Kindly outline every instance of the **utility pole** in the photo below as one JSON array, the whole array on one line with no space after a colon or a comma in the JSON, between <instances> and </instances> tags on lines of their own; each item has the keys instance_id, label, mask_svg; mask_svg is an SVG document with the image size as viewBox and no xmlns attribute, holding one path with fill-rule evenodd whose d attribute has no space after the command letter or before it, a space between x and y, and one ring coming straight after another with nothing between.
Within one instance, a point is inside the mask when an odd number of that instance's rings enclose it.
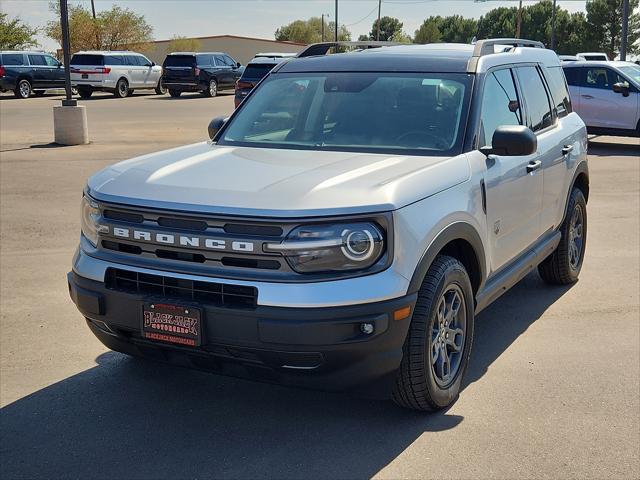
<instances>
[{"instance_id":1,"label":"utility pole","mask_svg":"<svg viewBox=\"0 0 640 480\"><path fill-rule=\"evenodd\" d=\"M324 21L325 13L321 14L321 40L323 43L325 39L324 30Z\"/></svg>"},{"instance_id":2,"label":"utility pole","mask_svg":"<svg viewBox=\"0 0 640 480\"><path fill-rule=\"evenodd\" d=\"M623 0L622 25L621 39L620 54L620 61L626 61L627 46L628 40L628 34L629 12L629 0Z\"/></svg>"},{"instance_id":3,"label":"utility pole","mask_svg":"<svg viewBox=\"0 0 640 480\"><path fill-rule=\"evenodd\" d=\"M378 3L378 20L377 25L376 40L379 41L380 39L380 31L381 11L381 4L382 0L379 0Z\"/></svg>"},{"instance_id":4,"label":"utility pole","mask_svg":"<svg viewBox=\"0 0 640 480\"><path fill-rule=\"evenodd\" d=\"M551 28L552 28L551 33L550 49L555 51L556 35L556 0L553 0L552 14L551 23L552 23Z\"/></svg>"},{"instance_id":5,"label":"utility pole","mask_svg":"<svg viewBox=\"0 0 640 480\"><path fill-rule=\"evenodd\" d=\"M94 21L96 18L96 13L94 0L91 0L92 13Z\"/></svg>"},{"instance_id":6,"label":"utility pole","mask_svg":"<svg viewBox=\"0 0 640 480\"><path fill-rule=\"evenodd\" d=\"M522 12L522 0L520 0L517 15L517 20L515 37L520 39L521 32Z\"/></svg>"},{"instance_id":7,"label":"utility pole","mask_svg":"<svg viewBox=\"0 0 640 480\"><path fill-rule=\"evenodd\" d=\"M338 37L339 39L338 33L339 29L338 16L338 0L335 0L335 19L334 17L335 23L335 42L338 42Z\"/></svg>"},{"instance_id":8,"label":"utility pole","mask_svg":"<svg viewBox=\"0 0 640 480\"><path fill-rule=\"evenodd\" d=\"M70 63L70 48L69 35L68 12L67 0L60 0L61 24L63 55L65 74L65 82L66 100L61 101L63 106L77 106L77 101L72 98L71 84L69 67Z\"/></svg>"}]
</instances>

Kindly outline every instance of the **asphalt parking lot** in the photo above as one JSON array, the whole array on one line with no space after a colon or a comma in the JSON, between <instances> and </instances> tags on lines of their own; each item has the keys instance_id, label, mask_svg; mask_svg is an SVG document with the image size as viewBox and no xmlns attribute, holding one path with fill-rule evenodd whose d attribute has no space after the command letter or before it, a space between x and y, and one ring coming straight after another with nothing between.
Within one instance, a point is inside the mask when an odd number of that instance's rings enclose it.
<instances>
[{"instance_id":1,"label":"asphalt parking lot","mask_svg":"<svg viewBox=\"0 0 640 480\"><path fill-rule=\"evenodd\" d=\"M90 332L68 296L66 278L79 234L79 201L86 178L100 168L129 157L206 139L209 119L233 110L233 97L229 93L210 100L195 94L175 99L142 93L121 101L105 94L80 103L87 105L91 145L74 147L53 147L52 107L61 99L55 96L21 100L0 96L0 436L0 474L1 478L324 478L639 478L640 474L640 149L639 139L593 138L590 147L591 188L587 253L580 281L572 287L548 287L533 273L476 318L476 341L464 388L458 401L448 411L427 415L400 410L391 403L255 383L133 359L106 350Z\"/></svg>"}]
</instances>

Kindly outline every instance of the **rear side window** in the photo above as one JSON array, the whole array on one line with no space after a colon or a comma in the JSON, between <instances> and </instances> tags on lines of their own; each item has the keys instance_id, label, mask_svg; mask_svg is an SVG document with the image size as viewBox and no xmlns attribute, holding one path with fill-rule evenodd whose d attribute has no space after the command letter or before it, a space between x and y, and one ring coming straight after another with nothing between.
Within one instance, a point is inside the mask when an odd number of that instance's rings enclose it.
<instances>
[{"instance_id":1,"label":"rear side window","mask_svg":"<svg viewBox=\"0 0 640 480\"><path fill-rule=\"evenodd\" d=\"M1 63L6 66L17 66L24 65L24 56L21 54L3 54L1 57Z\"/></svg>"},{"instance_id":2,"label":"rear side window","mask_svg":"<svg viewBox=\"0 0 640 480\"><path fill-rule=\"evenodd\" d=\"M212 59L212 55L197 55L197 65L204 66L208 66L213 65Z\"/></svg>"},{"instance_id":3,"label":"rear side window","mask_svg":"<svg viewBox=\"0 0 640 480\"><path fill-rule=\"evenodd\" d=\"M133 55L125 55L124 57L123 55L124 64L130 66L139 66L138 57Z\"/></svg>"},{"instance_id":4,"label":"rear side window","mask_svg":"<svg viewBox=\"0 0 640 480\"><path fill-rule=\"evenodd\" d=\"M101 66L105 64L103 55L81 54L75 54L72 58L70 63L73 65L80 65L89 66L87 65L96 66Z\"/></svg>"},{"instance_id":5,"label":"rear side window","mask_svg":"<svg viewBox=\"0 0 640 480\"><path fill-rule=\"evenodd\" d=\"M44 57L43 55L29 54L28 57L29 57L29 61L32 66L46 66L46 62Z\"/></svg>"},{"instance_id":6,"label":"rear side window","mask_svg":"<svg viewBox=\"0 0 640 480\"><path fill-rule=\"evenodd\" d=\"M531 125L530 126L534 132L539 131L552 125L553 123L553 117L547 93L539 72L537 68L532 66L518 67L518 74L527 108Z\"/></svg>"},{"instance_id":7,"label":"rear side window","mask_svg":"<svg viewBox=\"0 0 640 480\"><path fill-rule=\"evenodd\" d=\"M510 69L503 69L488 74L485 81L482 103L481 118L481 128L479 140L480 146L491 145L493 134L497 127L504 125L518 125L523 124L520 103L516 91L512 74Z\"/></svg>"},{"instance_id":8,"label":"rear side window","mask_svg":"<svg viewBox=\"0 0 640 480\"><path fill-rule=\"evenodd\" d=\"M254 81L261 80L273 68L277 64L249 64L245 69L241 78Z\"/></svg>"},{"instance_id":9,"label":"rear side window","mask_svg":"<svg viewBox=\"0 0 640 480\"><path fill-rule=\"evenodd\" d=\"M126 64L123 56L117 55L109 55L104 58L104 64L107 65L117 66L124 65Z\"/></svg>"},{"instance_id":10,"label":"rear side window","mask_svg":"<svg viewBox=\"0 0 640 480\"><path fill-rule=\"evenodd\" d=\"M171 67L190 67L195 66L195 56L191 55L170 55L166 57L164 62L164 66Z\"/></svg>"},{"instance_id":11,"label":"rear side window","mask_svg":"<svg viewBox=\"0 0 640 480\"><path fill-rule=\"evenodd\" d=\"M572 111L570 98L567 87L561 67L546 68L546 75L551 92L558 118L559 117L563 117Z\"/></svg>"}]
</instances>

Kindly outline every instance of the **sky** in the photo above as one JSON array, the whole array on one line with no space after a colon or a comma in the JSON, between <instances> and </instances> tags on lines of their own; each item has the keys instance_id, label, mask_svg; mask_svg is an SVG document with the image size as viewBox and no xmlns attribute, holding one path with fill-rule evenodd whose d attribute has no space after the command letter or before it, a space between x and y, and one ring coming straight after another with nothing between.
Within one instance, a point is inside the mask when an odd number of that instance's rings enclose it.
<instances>
[{"instance_id":1,"label":"sky","mask_svg":"<svg viewBox=\"0 0 640 480\"><path fill-rule=\"evenodd\" d=\"M125 0L121 1L95 0L96 10L110 9L112 5L116 4L144 15L148 23L153 26L155 40L165 40L177 35L186 37L230 34L244 36L273 39L276 28L296 20L328 13L330 22L334 20L334 0ZM517 0L492 0L486 1L458 0L382 0L382 14L399 18L404 24L403 29L411 36L427 16L436 15L460 15L477 18L493 8L506 5L517 6ZM368 33L377 15L378 0L339 0L339 24L348 26L354 40L361 34ZM31 26L42 26L54 18L49 9L50 0L0 0L0 10L11 17L18 16ZM559 0L558 5L572 12L585 10L585 0ZM44 50L54 50L59 47L56 42L41 35L37 38ZM90 0L69 0L69 3L85 4L90 10ZM528 5L536 2L524 0L524 4Z\"/></svg>"}]
</instances>

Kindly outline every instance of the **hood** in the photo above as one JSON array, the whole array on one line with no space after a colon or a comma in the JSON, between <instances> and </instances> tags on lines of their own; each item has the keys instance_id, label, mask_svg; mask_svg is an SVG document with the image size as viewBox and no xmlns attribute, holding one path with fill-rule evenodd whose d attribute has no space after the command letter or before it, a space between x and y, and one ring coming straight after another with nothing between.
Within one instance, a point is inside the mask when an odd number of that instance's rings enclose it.
<instances>
[{"instance_id":1,"label":"hood","mask_svg":"<svg viewBox=\"0 0 640 480\"><path fill-rule=\"evenodd\" d=\"M219 146L204 142L139 157L116 164L97 173L89 180L87 192L98 200L131 205L221 214L288 217L380 212L393 210L465 181L470 177L470 167L465 155L454 157L430 157L359 153Z\"/></svg>"}]
</instances>

